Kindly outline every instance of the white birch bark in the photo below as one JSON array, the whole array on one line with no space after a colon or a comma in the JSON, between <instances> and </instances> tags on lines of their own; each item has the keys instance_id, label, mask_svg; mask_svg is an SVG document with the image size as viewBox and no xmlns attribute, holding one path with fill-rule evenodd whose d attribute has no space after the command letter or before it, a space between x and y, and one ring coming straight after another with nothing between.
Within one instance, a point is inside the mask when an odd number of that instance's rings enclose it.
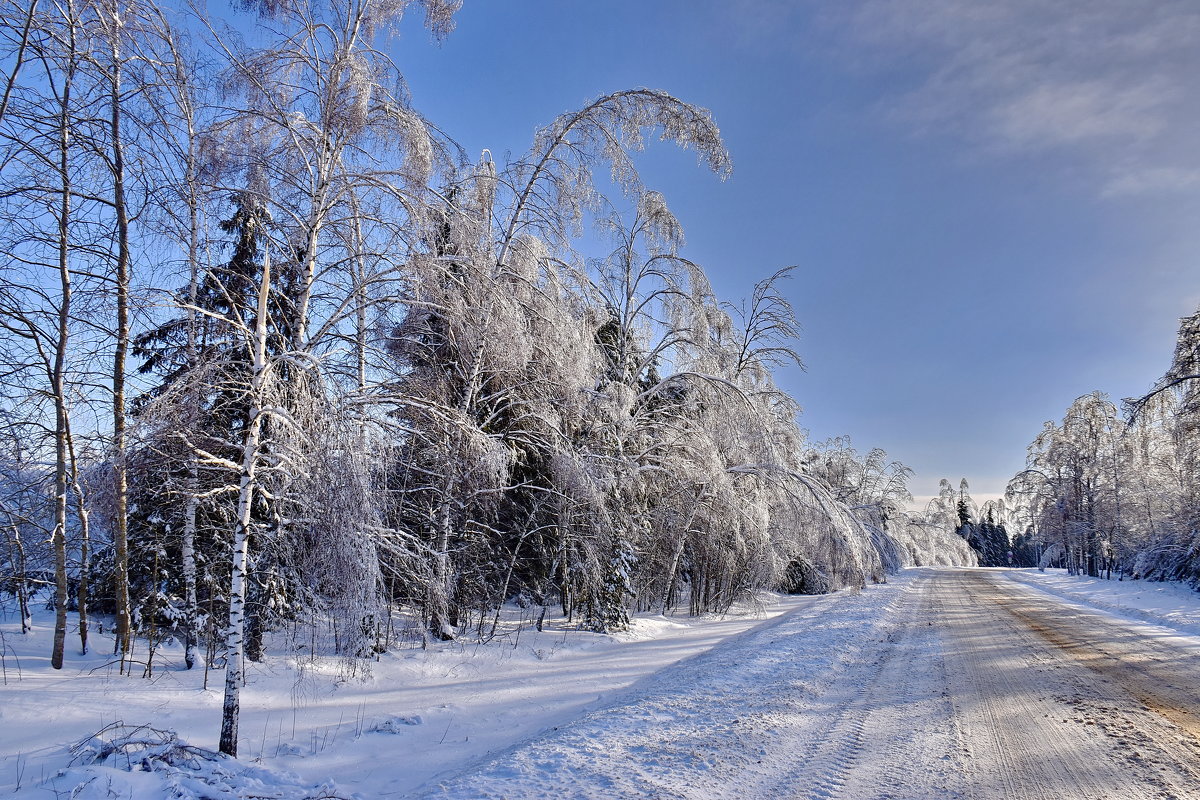
<instances>
[{"instance_id":1,"label":"white birch bark","mask_svg":"<svg viewBox=\"0 0 1200 800\"><path fill-rule=\"evenodd\" d=\"M197 333L198 318L196 313L201 267L200 263L201 229L197 144L198 140L195 121L195 110L188 92L188 80L185 74L182 56L175 52L175 77L187 127L187 162L185 176L188 210L188 264L189 270L186 349L189 373L195 375L199 364ZM185 666L191 670L196 663L198 631L198 603L196 577L195 543L199 506L199 473L196 453L189 454L186 484L187 497L180 553L184 590ZM199 386L189 386L187 406L189 428L196 427L199 415Z\"/></svg>"},{"instance_id":2,"label":"white birch bark","mask_svg":"<svg viewBox=\"0 0 1200 800\"><path fill-rule=\"evenodd\" d=\"M232 565L229 599L229 619L226 634L226 675L222 722L219 748L222 753L236 757L245 638L245 610L249 556L249 537L256 486L264 410L264 397L268 367L267 360L267 328L268 300L271 284L271 258L268 244L265 248L262 273L257 300L257 316L252 344L253 358L249 391L250 403L242 457L238 504L238 517L231 548Z\"/></svg>"}]
</instances>

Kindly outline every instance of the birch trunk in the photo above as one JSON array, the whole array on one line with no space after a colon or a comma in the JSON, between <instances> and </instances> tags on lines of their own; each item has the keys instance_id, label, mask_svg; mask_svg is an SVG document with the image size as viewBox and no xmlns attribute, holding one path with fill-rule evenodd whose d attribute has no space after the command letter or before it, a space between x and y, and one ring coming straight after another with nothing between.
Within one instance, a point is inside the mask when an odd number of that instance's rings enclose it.
<instances>
[{"instance_id":1,"label":"birch trunk","mask_svg":"<svg viewBox=\"0 0 1200 800\"><path fill-rule=\"evenodd\" d=\"M249 539L263 421L264 395L267 373L267 328L268 298L271 282L271 260L268 248L264 257L262 274L257 300L257 315L253 343L253 360L250 384L250 404L243 450L238 505L238 517L233 539L228 628L226 634L226 677L219 751L236 758L245 635L245 605L246 601Z\"/></svg>"},{"instance_id":2,"label":"birch trunk","mask_svg":"<svg viewBox=\"0 0 1200 800\"><path fill-rule=\"evenodd\" d=\"M195 543L196 521L199 503L194 493L198 481L194 458L189 465L188 481L189 489L192 493L187 502L181 546L181 563L185 597L184 622L184 632L185 646L184 661L187 669L192 669L196 663L198 637L197 632L198 605L196 579Z\"/></svg>"},{"instance_id":3,"label":"birch trunk","mask_svg":"<svg viewBox=\"0 0 1200 800\"><path fill-rule=\"evenodd\" d=\"M451 453L446 465L448 476L442 490L436 515L437 545L434 561L434 574L429 598L430 630L443 640L450 640L456 637L453 591L453 566L449 555L454 523L452 512L460 486L463 467L462 451L464 431L456 429L451 431ZM486 340L482 337L472 354L471 366L465 377L463 390L458 407L458 425L469 425L470 412L479 391Z\"/></svg>"},{"instance_id":4,"label":"birch trunk","mask_svg":"<svg viewBox=\"0 0 1200 800\"><path fill-rule=\"evenodd\" d=\"M201 188L197 99L192 67L174 30L164 18L161 22L161 34L171 54L170 73L164 75L164 81L169 84L170 94L177 105L177 121L184 127L186 147L181 154L184 170L181 195L187 211L187 229L184 235L188 268L187 302L185 311L186 329L185 356L188 376L183 403L183 429L190 434L201 426L202 391L200 385L199 327L200 317L197 313L200 281L202 274L201 253L204 243L202 217L203 192ZM184 485L186 500L180 548L180 570L182 578L184 601L182 628L184 643L184 662L187 669L192 669L196 664L199 634L198 625L199 616L195 543L198 525L200 482L199 455L189 451Z\"/></svg>"},{"instance_id":5,"label":"birch trunk","mask_svg":"<svg viewBox=\"0 0 1200 800\"><path fill-rule=\"evenodd\" d=\"M201 232L199 207L200 199L197 195L198 171L197 139L191 105L185 101L188 127L188 145L186 177L188 196L188 256L189 270L186 355L189 375L196 375L199 364L197 333L198 318L196 312L200 274L200 240ZM196 579L195 542L199 505L199 473L196 454L191 453L189 459L186 481L187 498L180 554L184 593L184 614L185 666L191 670L196 663L198 604ZM192 429L198 424L200 400L199 386L189 386L187 404L188 428ZM182 92L186 92L186 77L182 72L182 60L177 58L176 79Z\"/></svg>"},{"instance_id":6,"label":"birch trunk","mask_svg":"<svg viewBox=\"0 0 1200 800\"><path fill-rule=\"evenodd\" d=\"M665 615L672 604L675 583L677 579L679 566L687 541L690 529L701 506L702 499L706 486L698 488L691 512L680 533L679 538L675 544L666 577L666 581L662 595L660 613Z\"/></svg>"},{"instance_id":7,"label":"birch trunk","mask_svg":"<svg viewBox=\"0 0 1200 800\"><path fill-rule=\"evenodd\" d=\"M317 267L316 250L324 217L324 210L319 206L324 199L325 188L323 182L317 189L317 199L313 200L311 211L306 226L304 259L301 268L303 280L297 305L297 321L292 346L298 352L306 350L308 343L308 324L312 299L312 291L315 283ZM321 164L325 160L322 153Z\"/></svg>"},{"instance_id":8,"label":"birch trunk","mask_svg":"<svg viewBox=\"0 0 1200 800\"><path fill-rule=\"evenodd\" d=\"M115 282L117 306L112 376L113 404L114 494L114 523L113 527L114 559L113 573L116 613L116 636L115 647L123 656L130 651L132 637L128 569L128 481L126 451L125 373L129 341L129 304L130 262L129 227L125 181L124 152L121 125L122 57L120 47L121 28L120 7L116 0L109 5L111 71L110 76L110 131L112 138L113 207L116 217L116 232L117 256Z\"/></svg>"}]
</instances>

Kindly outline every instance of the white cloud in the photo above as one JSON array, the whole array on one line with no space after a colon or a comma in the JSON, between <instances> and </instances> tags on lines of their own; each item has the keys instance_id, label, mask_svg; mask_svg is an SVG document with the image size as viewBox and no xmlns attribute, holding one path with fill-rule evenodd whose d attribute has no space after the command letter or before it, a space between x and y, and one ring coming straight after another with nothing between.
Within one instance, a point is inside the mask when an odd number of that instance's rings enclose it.
<instances>
[{"instance_id":1,"label":"white cloud","mask_svg":"<svg viewBox=\"0 0 1200 800\"><path fill-rule=\"evenodd\" d=\"M997 103L992 113L994 131L1000 140L1019 148L1035 148L1060 145L1073 145L1107 139L1119 145L1151 139L1166 127L1167 121L1161 112L1172 89L1157 79L1124 88L1102 80L1085 79L1035 85Z\"/></svg>"},{"instance_id":2,"label":"white cloud","mask_svg":"<svg viewBox=\"0 0 1200 800\"><path fill-rule=\"evenodd\" d=\"M950 133L961 136L986 152L1064 155L1092 167L1105 194L1139 193L1194 188L1200 176L1200 26L1200 4L1193 0L860 0L848 3L834 16L855 47L873 54L876 65L910 76L914 87L889 100L889 113L923 132Z\"/></svg>"}]
</instances>

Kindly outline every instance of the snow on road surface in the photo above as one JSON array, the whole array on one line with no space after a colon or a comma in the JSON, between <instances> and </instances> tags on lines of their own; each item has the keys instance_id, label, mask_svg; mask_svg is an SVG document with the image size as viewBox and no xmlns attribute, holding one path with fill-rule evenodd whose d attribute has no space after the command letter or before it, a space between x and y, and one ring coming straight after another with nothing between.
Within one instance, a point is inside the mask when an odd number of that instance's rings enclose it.
<instances>
[{"instance_id":1,"label":"snow on road surface","mask_svg":"<svg viewBox=\"0 0 1200 800\"><path fill-rule=\"evenodd\" d=\"M719 647L655 676L627 701L547 733L427 792L427 796L457 798L848 798L1200 798L1200 661L1170 637L1149 640L1138 626L1072 606L1008 580L1001 573L978 570L922 570L857 595L833 597L764 626L732 647Z\"/></svg>"},{"instance_id":2,"label":"snow on road surface","mask_svg":"<svg viewBox=\"0 0 1200 800\"><path fill-rule=\"evenodd\" d=\"M746 617L685 623L661 617L641 619L637 635L623 640L578 632L524 632L510 644L403 651L385 656L367 680L308 670L301 683L285 658L255 668L245 695L243 752L248 772L228 778L232 796L303 797L307 787L325 786L338 797L509 798L883 799L1200 798L1200 638L1110 613L1124 594L1138 595L1140 618L1200 616L1194 595L1145 584L1097 584L1014 570L914 569L859 592L777 600L765 622ZM40 634L7 636L8 647L22 650L22 674L0 687L0 794L23 797L65 796L84 779L99 798L114 776L83 764L59 775L70 759L68 746L116 719L177 730L184 741L211 748L219 715L219 693L199 690L197 673L165 668L153 682L113 676L99 653L60 673L46 667ZM1058 596L1083 591L1081 599L1111 608L1106 612ZM132 774L123 785L162 786Z\"/></svg>"},{"instance_id":3,"label":"snow on road surface","mask_svg":"<svg viewBox=\"0 0 1200 800\"><path fill-rule=\"evenodd\" d=\"M1200 637L1200 593L1181 582L1166 582L1142 580L1093 578L1079 575L1069 575L1063 568L1040 571L1032 569L1000 571L1007 577L1030 585L1061 598L1112 612L1119 616L1168 627L1176 631Z\"/></svg>"},{"instance_id":4,"label":"snow on road surface","mask_svg":"<svg viewBox=\"0 0 1200 800\"><path fill-rule=\"evenodd\" d=\"M721 647L656 675L623 702L497 756L488 765L431 790L430 796L497 798L678 798L864 797L863 790L894 797L960 797L963 754L949 723L951 713L936 633L928 617L928 573L851 595L834 595L761 627L732 646ZM913 763L930 766L915 773L895 767Z\"/></svg>"},{"instance_id":5,"label":"snow on road surface","mask_svg":"<svg viewBox=\"0 0 1200 800\"><path fill-rule=\"evenodd\" d=\"M1144 626L1060 601L1007 580L995 572L945 572L934 585L951 677L950 690L964 744L971 756L966 766L972 798L1200 798L1200 731L1187 718L1200 712L1200 659L1173 636L1147 637Z\"/></svg>"}]
</instances>

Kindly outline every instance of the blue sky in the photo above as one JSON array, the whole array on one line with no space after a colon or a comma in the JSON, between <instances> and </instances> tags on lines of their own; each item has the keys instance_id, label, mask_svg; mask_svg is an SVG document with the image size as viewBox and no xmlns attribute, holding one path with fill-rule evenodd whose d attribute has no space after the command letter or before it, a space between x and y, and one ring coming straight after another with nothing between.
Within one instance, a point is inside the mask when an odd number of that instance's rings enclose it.
<instances>
[{"instance_id":1,"label":"blue sky","mask_svg":"<svg viewBox=\"0 0 1200 800\"><path fill-rule=\"evenodd\" d=\"M805 330L799 348L808 371L785 371L778 379L804 406L802 421L815 440L848 433L860 449L880 446L915 469L914 494L931 494L941 477L968 478L977 497L1000 493L1045 419L1059 419L1074 397L1098 389L1118 398L1139 393L1166 369L1178 320L1200 305L1200 86L1200 6L1192 0L826 0L610 0L600 4L565 0L466 0L455 32L439 47L412 21L388 47L409 80L416 107L475 155L486 146L498 157L526 150L537 127L599 95L635 85L663 89L712 111L734 160L734 175L723 183L696 165L694 155L652 144L640 162L647 186L662 191L687 230L689 256L705 267L722 297L735 300L782 265L798 265L787 290Z\"/></svg>"}]
</instances>

